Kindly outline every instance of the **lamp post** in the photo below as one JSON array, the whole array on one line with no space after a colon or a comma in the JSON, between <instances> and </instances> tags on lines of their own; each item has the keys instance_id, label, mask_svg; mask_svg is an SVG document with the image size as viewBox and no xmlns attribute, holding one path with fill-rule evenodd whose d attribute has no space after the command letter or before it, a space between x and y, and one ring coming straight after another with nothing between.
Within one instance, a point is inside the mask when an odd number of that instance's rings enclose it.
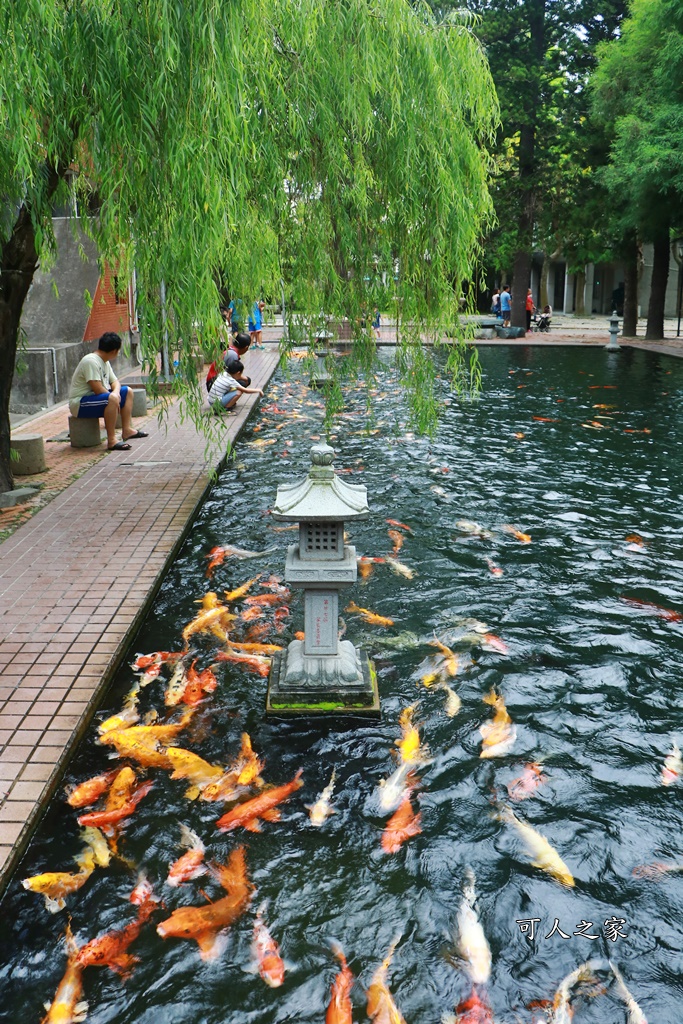
<instances>
[{"instance_id":1,"label":"lamp post","mask_svg":"<svg viewBox=\"0 0 683 1024\"><path fill-rule=\"evenodd\" d=\"M619 328L619 318L616 310L614 310L609 322L610 339L608 343L605 347L605 351L619 351L620 349L617 339Z\"/></svg>"},{"instance_id":2,"label":"lamp post","mask_svg":"<svg viewBox=\"0 0 683 1024\"><path fill-rule=\"evenodd\" d=\"M368 518L367 492L365 486L346 483L332 469L335 452L328 444L320 443L311 448L312 465L307 477L300 481L279 486L272 516L279 521L299 523L299 542L288 547L284 578L292 589L302 589L304 593L304 639L291 641L286 650L274 656L269 677L266 714L280 717L327 714L379 715L379 701L375 671L366 653L347 640L341 642L338 637L339 591L357 581L356 547L344 544L344 521Z\"/></svg>"}]
</instances>

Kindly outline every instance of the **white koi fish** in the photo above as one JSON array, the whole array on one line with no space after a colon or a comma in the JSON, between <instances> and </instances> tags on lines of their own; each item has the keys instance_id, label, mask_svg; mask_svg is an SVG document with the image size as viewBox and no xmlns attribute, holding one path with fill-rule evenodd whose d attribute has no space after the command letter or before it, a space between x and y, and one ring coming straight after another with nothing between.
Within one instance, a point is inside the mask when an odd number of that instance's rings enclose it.
<instances>
[{"instance_id":1,"label":"white koi fish","mask_svg":"<svg viewBox=\"0 0 683 1024\"><path fill-rule=\"evenodd\" d=\"M544 871L563 885L573 887L575 883L573 876L554 848L543 835L538 832L531 826L517 817L507 805L501 805L498 812L501 819L514 826L522 838L532 859L532 865Z\"/></svg>"},{"instance_id":2,"label":"white koi fish","mask_svg":"<svg viewBox=\"0 0 683 1024\"><path fill-rule=\"evenodd\" d=\"M457 917L458 938L457 943L458 952L467 965L467 969L474 984L486 984L490 978L491 966L491 951L474 907L476 898L474 886L475 876L471 869L467 868L463 888L463 898Z\"/></svg>"},{"instance_id":3,"label":"white koi fish","mask_svg":"<svg viewBox=\"0 0 683 1024\"><path fill-rule=\"evenodd\" d=\"M564 978L557 990L554 997L549 1019L549 1024L571 1024L573 1013L570 1001L572 990L579 982L591 981L594 976L593 972L602 966L602 960L591 960L582 964Z\"/></svg>"},{"instance_id":4,"label":"white koi fish","mask_svg":"<svg viewBox=\"0 0 683 1024\"><path fill-rule=\"evenodd\" d=\"M309 812L309 816L312 826L320 827L330 815L336 813L330 804L330 800L334 787L337 772L333 769L329 783L323 790L316 802L312 805L305 805Z\"/></svg>"},{"instance_id":5,"label":"white koi fish","mask_svg":"<svg viewBox=\"0 0 683 1024\"><path fill-rule=\"evenodd\" d=\"M647 1019L627 987L622 976L613 961L609 960L609 965L614 975L617 985L617 989L628 1010L628 1018L629 1024L648 1024Z\"/></svg>"}]
</instances>

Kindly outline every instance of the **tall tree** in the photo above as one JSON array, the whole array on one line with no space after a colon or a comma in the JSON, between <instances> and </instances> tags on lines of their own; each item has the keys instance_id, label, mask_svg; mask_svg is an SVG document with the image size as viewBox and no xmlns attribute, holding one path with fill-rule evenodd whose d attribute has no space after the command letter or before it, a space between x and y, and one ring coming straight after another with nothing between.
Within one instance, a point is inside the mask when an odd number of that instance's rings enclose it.
<instances>
[{"instance_id":1,"label":"tall tree","mask_svg":"<svg viewBox=\"0 0 683 1024\"><path fill-rule=\"evenodd\" d=\"M662 339L664 327L664 307L669 268L670 230L681 226L683 219L683 10L677 0L633 0L629 18L623 23L621 38L601 48L599 65L593 83L596 111L611 131L613 142L605 178L614 203L623 210L622 216L629 229L653 244L654 254L646 335L647 339Z\"/></svg>"},{"instance_id":2,"label":"tall tree","mask_svg":"<svg viewBox=\"0 0 683 1024\"><path fill-rule=\"evenodd\" d=\"M533 249L541 249L548 255L564 253L569 242L578 261L594 251L597 238L594 218L580 219L594 183L591 173L601 144L587 124L589 101L586 84L595 64L597 43L613 38L626 11L626 0L465 0L465 6L477 16L475 30L484 44L501 105L501 123L495 155L496 178L493 189L498 226L485 242L486 254L503 276L512 275L513 325L525 326L525 306ZM433 0L432 8L440 15L457 4Z\"/></svg>"},{"instance_id":3,"label":"tall tree","mask_svg":"<svg viewBox=\"0 0 683 1024\"><path fill-rule=\"evenodd\" d=\"M199 420L200 396L190 341L198 326L205 340L219 327L218 292L226 278L234 294L251 298L284 277L302 315L355 313L376 301L384 283L405 319L417 324L402 365L415 381L423 357L417 329L455 317L460 280L468 276L490 208L486 147L498 122L495 94L481 46L462 19L437 30L427 8L416 10L405 0L193 0L172 4L164 0L12 0L0 9L0 445L0 491L11 489L9 399L22 306L37 266L55 255L50 210L70 189L96 197L98 216L82 216L82 227L96 239L101 256L124 273L135 263L144 307L143 356L153 362L166 334L179 353L186 409ZM426 396L421 425L428 424L434 409ZM165 286L165 304L158 299L161 281ZM412 388L418 409L421 389ZM449 127L436 138L435 126Z\"/></svg>"}]
</instances>

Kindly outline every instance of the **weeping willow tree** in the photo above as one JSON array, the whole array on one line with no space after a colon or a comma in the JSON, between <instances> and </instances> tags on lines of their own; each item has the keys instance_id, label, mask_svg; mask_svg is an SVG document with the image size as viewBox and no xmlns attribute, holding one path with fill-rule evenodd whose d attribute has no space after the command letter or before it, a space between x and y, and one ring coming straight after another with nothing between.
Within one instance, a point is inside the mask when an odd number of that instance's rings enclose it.
<instances>
[{"instance_id":1,"label":"weeping willow tree","mask_svg":"<svg viewBox=\"0 0 683 1024\"><path fill-rule=\"evenodd\" d=\"M455 327L462 282L472 276L483 229L490 215L487 149L497 122L496 98L485 59L464 15L437 25L428 9L397 0L1 0L0 19L0 491L11 488L9 402L23 304L37 267L55 258L52 206L81 193L79 228L95 238L101 258L122 275L136 269L142 315L142 353L152 372L164 343L179 356L178 388L185 412L200 422L201 393L192 352L198 336L204 349L219 351L219 299L226 289L249 304L259 295L276 296L283 280L290 305L302 323L312 324L321 313L354 323L356 362L369 368L373 349L358 323L375 306L398 313L403 350L400 360L423 428L433 421L434 399L424 388L432 373L419 337Z\"/></svg>"}]
</instances>

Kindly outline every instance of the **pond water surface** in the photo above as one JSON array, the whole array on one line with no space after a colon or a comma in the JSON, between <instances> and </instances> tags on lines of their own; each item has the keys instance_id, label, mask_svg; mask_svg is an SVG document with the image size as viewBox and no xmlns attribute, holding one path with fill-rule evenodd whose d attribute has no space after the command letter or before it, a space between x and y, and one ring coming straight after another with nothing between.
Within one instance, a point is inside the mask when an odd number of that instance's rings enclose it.
<instances>
[{"instance_id":1,"label":"pond water surface","mask_svg":"<svg viewBox=\"0 0 683 1024\"><path fill-rule=\"evenodd\" d=\"M383 352L370 435L364 429L365 388L353 386L331 439L346 480L367 485L372 518L348 527L359 554L382 557L391 551L387 517L408 525L398 558L416 574L410 581L381 564L342 597L394 620L393 628L374 627L343 611L346 635L372 652L378 671L383 718L349 730L335 723L265 721L265 680L228 663L217 665L218 689L199 709L180 743L214 764L234 759L244 730L265 762L265 782L280 785L302 768L304 784L260 834L218 832L214 825L224 806L185 798L187 783L158 768L147 771L154 785L123 829L119 846L125 858L95 872L60 913L49 915L40 896L22 889L20 879L47 870L74 870L72 858L82 848L75 814L59 792L0 907L0 1020L39 1022L64 973L67 912L79 944L134 917L128 896L143 868L166 906L154 919L221 894L214 881L200 878L174 890L165 884L169 864L179 856L180 821L202 836L210 859L221 862L242 842L256 893L250 908L230 930L226 950L216 962L201 961L196 942L161 939L150 923L129 950L140 960L125 983L106 968L84 971L84 992L92 1024L227 1024L323 1021L337 965L328 940L341 943L357 981L352 993L355 1021L367 1021L364 991L394 938L400 936L387 981L408 1024L436 1024L473 990L467 968L453 956L454 929L468 867L476 875L477 911L493 955L487 996L498 1024L545 1020L540 1001L551 1000L562 978L588 958L613 958L651 1024L678 1024L683 1018L683 871L641 872L643 865L683 866L681 784L661 785L663 761L683 731L680 697L683 623L655 606L683 612L681 537L683 362L629 350L612 357L597 349L482 348L483 394L474 404L458 404L444 380L437 382L445 412L435 440L414 437L387 350ZM206 590L228 591L260 572L282 574L290 532L276 532L268 514L278 485L308 471L310 442L321 436L322 401L305 386L295 362L288 381L278 375L197 521L130 653L182 649L181 632ZM433 760L418 767L422 831L389 856L379 846L385 820L372 795L394 768L400 710L417 702L415 717ZM532 865L519 832L496 814L495 802L529 762L539 763L546 778L525 802L509 805L555 847L576 880L570 889ZM450 638L461 664L450 684L463 701L458 715L447 717L443 692L423 687L419 672L435 635ZM268 925L288 965L283 987L271 990L248 968L255 910L265 902ZM599 988L576 990L574 1024L624 1024L628 1011L605 970ZM482 760L479 726L492 716L482 698L494 688L502 697L518 734L509 754ZM68 782L79 782L113 765L93 728L70 767ZM226 560L206 579L206 553L225 542L269 554L253 561ZM334 814L317 830L307 811L335 770ZM97 722L119 709L135 677L127 665L119 673ZM294 597L284 633L269 640L287 643L303 625L302 603ZM167 675L142 691L140 711L162 707ZM207 634L195 639L201 667L211 664L221 643ZM485 623L501 644L473 644L466 618ZM464 519L480 524L492 537L469 536L455 524ZM518 922L537 920L533 942ZM523 544L505 526L532 537Z\"/></svg>"}]
</instances>

